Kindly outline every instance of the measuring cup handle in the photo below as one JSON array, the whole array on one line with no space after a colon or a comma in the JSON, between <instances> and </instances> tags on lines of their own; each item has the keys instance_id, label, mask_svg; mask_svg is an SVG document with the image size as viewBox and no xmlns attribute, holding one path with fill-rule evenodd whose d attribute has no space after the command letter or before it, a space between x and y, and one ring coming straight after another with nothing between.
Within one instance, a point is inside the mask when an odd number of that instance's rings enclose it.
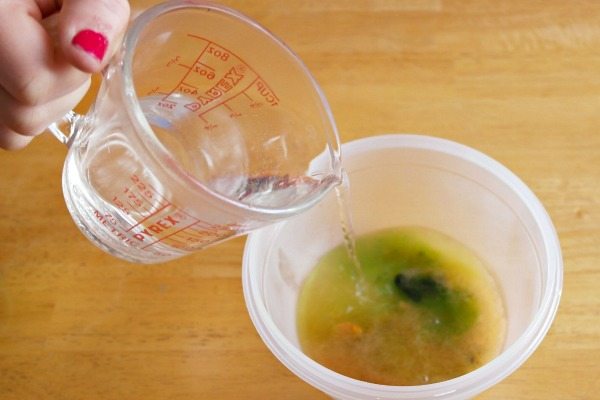
<instances>
[{"instance_id":1,"label":"measuring cup handle","mask_svg":"<svg viewBox=\"0 0 600 400\"><path fill-rule=\"evenodd\" d=\"M61 120L53 123L47 129L62 143L68 147L72 144L78 130L78 127L84 118L85 117L72 111L70 111L63 116ZM68 129L68 134L64 133Z\"/></svg>"}]
</instances>

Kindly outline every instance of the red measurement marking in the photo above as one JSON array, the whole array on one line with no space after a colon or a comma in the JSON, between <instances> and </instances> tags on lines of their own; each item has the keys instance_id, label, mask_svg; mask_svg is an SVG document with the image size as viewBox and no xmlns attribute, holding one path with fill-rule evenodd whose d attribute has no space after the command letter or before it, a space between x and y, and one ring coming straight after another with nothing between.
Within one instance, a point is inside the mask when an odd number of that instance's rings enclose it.
<instances>
[{"instance_id":1,"label":"red measurement marking","mask_svg":"<svg viewBox=\"0 0 600 400\"><path fill-rule=\"evenodd\" d=\"M139 221L134 225L125 231L128 232L147 221L149 219L156 215L161 211L167 208L172 205L168 202L167 204L155 210L141 220Z\"/></svg>"},{"instance_id":2,"label":"red measurement marking","mask_svg":"<svg viewBox=\"0 0 600 400\"><path fill-rule=\"evenodd\" d=\"M195 112L199 110L201 106L199 103L189 103L183 106L193 112Z\"/></svg>"},{"instance_id":3,"label":"red measurement marking","mask_svg":"<svg viewBox=\"0 0 600 400\"><path fill-rule=\"evenodd\" d=\"M133 211L137 212L138 210L138 206L134 205L132 205L128 200L126 203L129 207L131 211Z\"/></svg>"},{"instance_id":4,"label":"red measurement marking","mask_svg":"<svg viewBox=\"0 0 600 400\"><path fill-rule=\"evenodd\" d=\"M190 37L206 41L210 43L212 42L202 37L192 34L187 34L188 37Z\"/></svg>"},{"instance_id":5,"label":"red measurement marking","mask_svg":"<svg viewBox=\"0 0 600 400\"><path fill-rule=\"evenodd\" d=\"M131 210L136 212L140 214L143 214L149 211L146 207L143 207L143 203L141 201L137 202L133 202L129 201L126 203L130 206Z\"/></svg>"},{"instance_id":6,"label":"red measurement marking","mask_svg":"<svg viewBox=\"0 0 600 400\"><path fill-rule=\"evenodd\" d=\"M188 37L191 37L197 39L202 40L208 43L208 45L212 45L220 48L221 50L231 54L233 56L239 60L244 64L244 66L250 69L254 75L257 75L260 79L264 81L262 78L249 64L245 62L243 58L239 56L234 52L228 49L223 46L212 41L206 38L196 35L192 34L188 34Z\"/></svg>"},{"instance_id":7,"label":"red measurement marking","mask_svg":"<svg viewBox=\"0 0 600 400\"><path fill-rule=\"evenodd\" d=\"M173 239L170 240L170 246L171 244L174 248L175 247L182 249L185 248L186 244L186 242L185 241L181 241Z\"/></svg>"},{"instance_id":8,"label":"red measurement marking","mask_svg":"<svg viewBox=\"0 0 600 400\"><path fill-rule=\"evenodd\" d=\"M149 210L153 208L154 206L153 196L150 190L146 189L144 192L140 191L139 194L139 195L145 203L149 204L150 207L148 208Z\"/></svg>"},{"instance_id":9,"label":"red measurement marking","mask_svg":"<svg viewBox=\"0 0 600 400\"><path fill-rule=\"evenodd\" d=\"M178 62L180 58L180 56L176 56L175 58L170 59L166 65L168 67L174 63Z\"/></svg>"},{"instance_id":10,"label":"red measurement marking","mask_svg":"<svg viewBox=\"0 0 600 400\"><path fill-rule=\"evenodd\" d=\"M166 239L190 227L199 222L198 220L194 220L192 223L185 226L180 229L169 234L141 248L144 249L154 245L165 240Z\"/></svg>"},{"instance_id":11,"label":"red measurement marking","mask_svg":"<svg viewBox=\"0 0 600 400\"><path fill-rule=\"evenodd\" d=\"M218 47L224 51L230 54L242 62L244 67L249 68L252 73L257 76L260 80L276 99L279 101L275 93L266 82L259 73L254 70L243 58L239 56L235 53L228 49L206 38L196 35L192 34L188 34L187 36L193 38L201 40L207 42L207 46L204 49L201 55L212 45ZM199 57L194 64L198 63L201 57Z\"/></svg>"},{"instance_id":12,"label":"red measurement marking","mask_svg":"<svg viewBox=\"0 0 600 400\"><path fill-rule=\"evenodd\" d=\"M224 104L226 107L230 112L230 118L235 118L243 116L241 115L243 114L237 111L236 111L226 104L224 102Z\"/></svg>"},{"instance_id":13,"label":"red measurement marking","mask_svg":"<svg viewBox=\"0 0 600 400\"><path fill-rule=\"evenodd\" d=\"M205 114L218 107L222 105L227 101L231 101L232 100L241 94L245 94L245 91L249 89L258 79L259 78L255 78L249 85L240 92L234 95L225 101L216 103L216 104L200 113L199 116L201 117Z\"/></svg>"},{"instance_id":14,"label":"red measurement marking","mask_svg":"<svg viewBox=\"0 0 600 400\"><path fill-rule=\"evenodd\" d=\"M192 65L192 67L189 67L187 72L184 75L179 82L171 91L168 95L163 98L165 101L167 97L174 93L177 88L181 85L192 71L195 64L198 63L201 58L210 45L210 43L207 43L207 44L204 48L200 53Z\"/></svg>"},{"instance_id":15,"label":"red measurement marking","mask_svg":"<svg viewBox=\"0 0 600 400\"><path fill-rule=\"evenodd\" d=\"M195 230L196 229L187 232L189 232L188 236L193 239L198 240L198 241L206 239L208 231L209 232L215 231L209 227L201 231Z\"/></svg>"},{"instance_id":16,"label":"red measurement marking","mask_svg":"<svg viewBox=\"0 0 600 400\"><path fill-rule=\"evenodd\" d=\"M181 83L182 86L186 86L190 87L194 89L198 89L197 87L184 82Z\"/></svg>"},{"instance_id":17,"label":"red measurement marking","mask_svg":"<svg viewBox=\"0 0 600 400\"><path fill-rule=\"evenodd\" d=\"M149 96L158 92L159 88L158 86L156 87L155 87L148 92L147 93L148 97Z\"/></svg>"},{"instance_id":18,"label":"red measurement marking","mask_svg":"<svg viewBox=\"0 0 600 400\"><path fill-rule=\"evenodd\" d=\"M136 202L137 198L132 200L135 201L132 203L131 199L128 195L126 200L131 209L135 211L138 211L141 206L141 200L138 201L140 202Z\"/></svg>"},{"instance_id":19,"label":"red measurement marking","mask_svg":"<svg viewBox=\"0 0 600 400\"><path fill-rule=\"evenodd\" d=\"M159 197L160 197L166 201L166 203L171 204L160 192L153 187L154 186L146 182L147 187L151 190Z\"/></svg>"},{"instance_id":20,"label":"red measurement marking","mask_svg":"<svg viewBox=\"0 0 600 400\"><path fill-rule=\"evenodd\" d=\"M243 92L243 93L245 96L247 98L251 101L253 102L254 101L251 96L250 97L247 93Z\"/></svg>"},{"instance_id":21,"label":"red measurement marking","mask_svg":"<svg viewBox=\"0 0 600 400\"><path fill-rule=\"evenodd\" d=\"M189 241L191 239L201 239L202 237L202 235L196 234L198 233L194 230L189 230L191 231L188 231L187 239L185 240Z\"/></svg>"},{"instance_id":22,"label":"red measurement marking","mask_svg":"<svg viewBox=\"0 0 600 400\"><path fill-rule=\"evenodd\" d=\"M172 205L172 203L163 196L152 187L153 186L148 185L149 190L153 192L156 196L158 201L158 198L162 198L161 199L155 207L158 208L159 208Z\"/></svg>"},{"instance_id":23,"label":"red measurement marking","mask_svg":"<svg viewBox=\"0 0 600 400\"><path fill-rule=\"evenodd\" d=\"M114 216L108 213L103 215L99 210L94 209L94 215L103 226L112 234L124 242L129 245L135 246L135 244L129 237L113 226L114 224L113 220L115 220Z\"/></svg>"},{"instance_id":24,"label":"red measurement marking","mask_svg":"<svg viewBox=\"0 0 600 400\"><path fill-rule=\"evenodd\" d=\"M216 70L212 67L206 64L199 62L198 63L198 64L203 66L213 71L214 71Z\"/></svg>"},{"instance_id":25,"label":"red measurement marking","mask_svg":"<svg viewBox=\"0 0 600 400\"><path fill-rule=\"evenodd\" d=\"M279 101L279 99L272 90L268 87L264 81L261 80L257 82L257 90L260 95L269 103L273 105L276 105Z\"/></svg>"},{"instance_id":26,"label":"red measurement marking","mask_svg":"<svg viewBox=\"0 0 600 400\"><path fill-rule=\"evenodd\" d=\"M154 205L147 197L144 193L140 191L138 187L134 185L133 187L136 191L130 189L129 187L125 192L128 202L131 206L135 205L134 209L140 212L140 210L149 212L149 211ZM151 208L144 207L142 206L146 203L149 204ZM131 204L133 201L133 205Z\"/></svg>"}]
</instances>

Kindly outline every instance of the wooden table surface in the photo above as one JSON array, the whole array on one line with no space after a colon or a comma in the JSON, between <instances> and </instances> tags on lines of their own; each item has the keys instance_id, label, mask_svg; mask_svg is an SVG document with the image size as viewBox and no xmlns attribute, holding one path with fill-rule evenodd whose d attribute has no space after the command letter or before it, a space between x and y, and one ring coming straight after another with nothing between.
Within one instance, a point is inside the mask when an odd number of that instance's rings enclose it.
<instances>
[{"instance_id":1,"label":"wooden table surface","mask_svg":"<svg viewBox=\"0 0 600 400\"><path fill-rule=\"evenodd\" d=\"M533 189L550 213L560 236L564 258L564 291L558 315L544 342L529 360L510 377L481 395L477 399L600 399L600 23L600 1L468 1L456 0L300 1L254 1L230 0L226 3L246 13L278 35L300 55L321 84L331 104L343 143L364 136L396 132L422 133L451 139L481 150L509 167ZM46 133L21 152L0 152L0 400L58 399L326 399L324 395L295 377L272 356L256 333L245 309L240 278L244 238L238 238L174 262L151 266L129 264L102 253L81 235L66 211L61 191L61 171L66 149ZM136 10L155 1L131 1Z\"/></svg>"}]
</instances>

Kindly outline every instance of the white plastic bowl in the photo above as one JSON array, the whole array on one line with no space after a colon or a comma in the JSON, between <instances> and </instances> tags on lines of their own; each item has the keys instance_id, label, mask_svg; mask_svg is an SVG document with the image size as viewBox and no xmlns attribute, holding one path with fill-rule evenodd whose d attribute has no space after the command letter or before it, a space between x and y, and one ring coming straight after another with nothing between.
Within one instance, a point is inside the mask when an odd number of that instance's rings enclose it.
<instances>
[{"instance_id":1,"label":"white plastic bowl","mask_svg":"<svg viewBox=\"0 0 600 400\"><path fill-rule=\"evenodd\" d=\"M540 202L524 183L506 168L482 153L460 144L432 137L413 135L383 135L350 142L342 146L343 164L349 176L355 232L359 234L394 226L421 226L442 232L463 243L483 259L502 291L507 319L506 339L502 352L492 361L470 373L444 382L418 386L386 386L352 379L328 369L309 358L300 349L296 331L296 306L298 293L303 280L324 253L343 242L335 193L330 193L321 203L304 214L250 234L245 249L243 265L243 282L245 298L252 321L266 345L282 363L303 380L336 399L464 399L474 396L495 384L517 369L536 349L549 329L558 307L562 286L562 260L559 242L551 220Z\"/></svg>"}]
</instances>

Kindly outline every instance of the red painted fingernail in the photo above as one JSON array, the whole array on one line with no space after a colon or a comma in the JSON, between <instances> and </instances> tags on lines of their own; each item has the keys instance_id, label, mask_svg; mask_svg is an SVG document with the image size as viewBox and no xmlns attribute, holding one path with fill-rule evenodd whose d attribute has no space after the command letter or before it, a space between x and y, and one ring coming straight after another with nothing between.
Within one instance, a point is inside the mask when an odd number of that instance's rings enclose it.
<instances>
[{"instance_id":1,"label":"red painted fingernail","mask_svg":"<svg viewBox=\"0 0 600 400\"><path fill-rule=\"evenodd\" d=\"M72 44L80 48L86 52L92 55L100 61L102 60L105 54L106 50L108 46L108 41L106 37L100 33L96 32L92 30L87 29L81 31L76 34L72 40Z\"/></svg>"}]
</instances>

